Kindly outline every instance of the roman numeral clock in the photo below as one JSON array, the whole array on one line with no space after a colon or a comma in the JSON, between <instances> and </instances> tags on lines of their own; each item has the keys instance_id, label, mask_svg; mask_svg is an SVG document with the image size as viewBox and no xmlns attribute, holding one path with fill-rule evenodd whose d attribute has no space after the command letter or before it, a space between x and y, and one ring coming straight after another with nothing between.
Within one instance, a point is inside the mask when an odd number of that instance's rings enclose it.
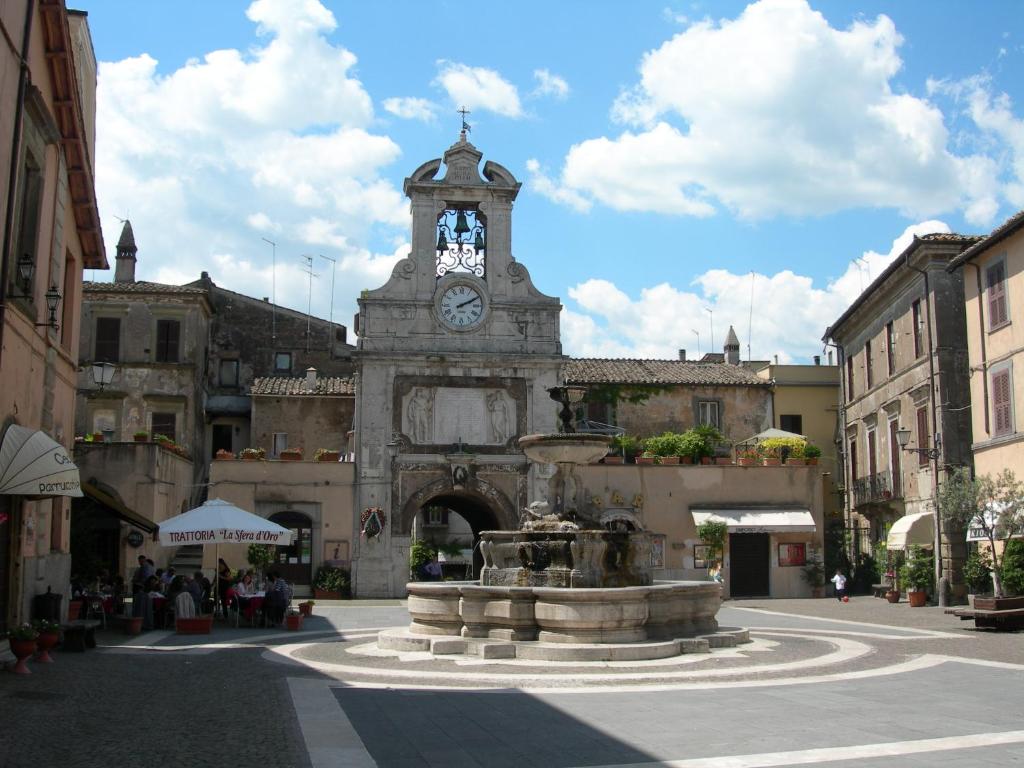
<instances>
[{"instance_id":1,"label":"roman numeral clock","mask_svg":"<svg viewBox=\"0 0 1024 768\"><path fill-rule=\"evenodd\" d=\"M487 310L486 289L467 278L449 278L439 281L435 309L439 321L446 327L455 331L468 331L477 329L486 318Z\"/></svg>"}]
</instances>

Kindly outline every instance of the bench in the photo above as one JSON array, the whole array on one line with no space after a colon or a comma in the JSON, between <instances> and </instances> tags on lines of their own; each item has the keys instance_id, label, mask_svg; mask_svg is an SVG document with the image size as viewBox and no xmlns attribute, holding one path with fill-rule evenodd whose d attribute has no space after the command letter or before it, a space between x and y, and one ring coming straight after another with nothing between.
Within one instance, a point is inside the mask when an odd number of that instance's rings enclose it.
<instances>
[{"instance_id":1,"label":"bench","mask_svg":"<svg viewBox=\"0 0 1024 768\"><path fill-rule=\"evenodd\" d=\"M101 625L100 620L76 620L60 625L63 633L63 640L62 649L69 651L83 652L88 648L96 648L95 629Z\"/></svg>"},{"instance_id":2,"label":"bench","mask_svg":"<svg viewBox=\"0 0 1024 768\"><path fill-rule=\"evenodd\" d=\"M872 584L871 587L872 595L877 598L884 598L886 594L892 587L888 584L882 583L884 584Z\"/></svg>"},{"instance_id":3,"label":"bench","mask_svg":"<svg viewBox=\"0 0 1024 768\"><path fill-rule=\"evenodd\" d=\"M993 610L974 608L966 608L953 610L952 613L962 620L974 620L976 628L983 628L1001 630L1013 630L1024 629L1024 608Z\"/></svg>"}]
</instances>

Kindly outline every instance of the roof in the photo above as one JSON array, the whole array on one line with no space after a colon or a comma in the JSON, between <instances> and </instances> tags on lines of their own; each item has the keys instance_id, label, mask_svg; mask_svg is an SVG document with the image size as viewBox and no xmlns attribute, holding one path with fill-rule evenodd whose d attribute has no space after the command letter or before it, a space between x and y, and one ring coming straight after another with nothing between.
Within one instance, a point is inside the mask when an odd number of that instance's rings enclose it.
<instances>
[{"instance_id":1,"label":"roof","mask_svg":"<svg viewBox=\"0 0 1024 768\"><path fill-rule=\"evenodd\" d=\"M123 225L121 234L117 243L117 250L133 249L137 250L133 231L130 220L125 219Z\"/></svg>"},{"instance_id":2,"label":"roof","mask_svg":"<svg viewBox=\"0 0 1024 768\"><path fill-rule=\"evenodd\" d=\"M250 390L250 395L319 396L325 395L332 396L351 396L355 394L355 386L354 379L341 377L317 377L315 391L309 391L306 387L306 377L259 377L254 380Z\"/></svg>"},{"instance_id":3,"label":"roof","mask_svg":"<svg viewBox=\"0 0 1024 768\"><path fill-rule=\"evenodd\" d=\"M940 243L959 244L965 248L982 240L982 235L964 235L956 233L930 233L922 236L915 235L909 246L890 263L888 267L857 297L838 319L827 328L822 338L826 342L832 339L834 331L841 327L870 296L894 274L918 248L927 243Z\"/></svg>"},{"instance_id":4,"label":"roof","mask_svg":"<svg viewBox=\"0 0 1024 768\"><path fill-rule=\"evenodd\" d=\"M732 325L730 325L728 333L726 338L725 345L727 347L733 346L735 347L739 347L740 343L738 338Z\"/></svg>"},{"instance_id":5,"label":"roof","mask_svg":"<svg viewBox=\"0 0 1024 768\"><path fill-rule=\"evenodd\" d=\"M105 282L83 281L83 291L93 293L149 293L206 295L206 290L189 286L182 286L144 281L138 281L130 283L124 282Z\"/></svg>"},{"instance_id":6,"label":"roof","mask_svg":"<svg viewBox=\"0 0 1024 768\"><path fill-rule=\"evenodd\" d=\"M563 376L567 384L604 384L669 385L679 384L694 385L722 385L769 386L768 382L758 377L755 372L743 366L720 363L706 363L694 361L640 359L616 359L582 358L568 360L563 367Z\"/></svg>"},{"instance_id":7,"label":"roof","mask_svg":"<svg viewBox=\"0 0 1024 768\"><path fill-rule=\"evenodd\" d=\"M1024 226L1024 209L1013 215L1005 222L994 230L986 237L977 242L962 253L946 268L950 271L955 270L974 257L1008 237Z\"/></svg>"}]
</instances>

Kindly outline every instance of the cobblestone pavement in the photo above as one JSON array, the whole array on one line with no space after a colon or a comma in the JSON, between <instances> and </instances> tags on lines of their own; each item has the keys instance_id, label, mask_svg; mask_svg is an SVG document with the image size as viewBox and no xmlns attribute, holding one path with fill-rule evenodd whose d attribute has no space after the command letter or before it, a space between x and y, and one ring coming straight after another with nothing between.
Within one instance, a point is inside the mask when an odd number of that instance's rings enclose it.
<instances>
[{"instance_id":1,"label":"cobblestone pavement","mask_svg":"<svg viewBox=\"0 0 1024 768\"><path fill-rule=\"evenodd\" d=\"M32 664L33 676L0 675L0 766L313 766L644 766L721 766L723 756L734 756L729 765L974 766L1024 764L1024 633L979 632L936 608L913 609L866 597L843 604L833 600L751 600L726 602L719 616L723 624L751 627L755 643L723 655L635 665L552 665L380 656L369 644L377 629L405 625L409 619L399 601L321 605L301 633L217 626L213 635L189 637L157 632L130 639L110 631L98 635L102 648L82 654L56 652L53 665ZM310 659L361 667L358 674L308 667ZM647 674L642 686L616 682L616 675ZM489 690L458 690L492 678L501 680ZM599 691L579 683L588 675L605 679ZM413 673L407 678L387 677L396 671ZM422 684L449 688L427 691Z\"/></svg>"}]
</instances>

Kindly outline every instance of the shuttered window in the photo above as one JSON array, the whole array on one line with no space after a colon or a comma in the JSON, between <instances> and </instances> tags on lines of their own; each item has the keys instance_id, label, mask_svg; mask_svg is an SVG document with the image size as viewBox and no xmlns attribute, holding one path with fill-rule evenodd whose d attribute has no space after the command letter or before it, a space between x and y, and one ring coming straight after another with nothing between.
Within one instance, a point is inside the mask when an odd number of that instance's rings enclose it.
<instances>
[{"instance_id":1,"label":"shuttered window","mask_svg":"<svg viewBox=\"0 0 1024 768\"><path fill-rule=\"evenodd\" d=\"M858 474L857 448L855 439L851 439L849 442L849 453L850 475L851 483L857 479Z\"/></svg>"},{"instance_id":2,"label":"shuttered window","mask_svg":"<svg viewBox=\"0 0 1024 768\"><path fill-rule=\"evenodd\" d=\"M874 384L872 352L872 344L870 340L868 340L865 345L866 386L869 390Z\"/></svg>"},{"instance_id":3,"label":"shuttered window","mask_svg":"<svg viewBox=\"0 0 1024 768\"><path fill-rule=\"evenodd\" d=\"M1013 433L1013 420L1011 390L1011 373L1008 367L991 374L991 382L993 413L994 435L999 436Z\"/></svg>"},{"instance_id":4,"label":"shuttered window","mask_svg":"<svg viewBox=\"0 0 1024 768\"><path fill-rule=\"evenodd\" d=\"M119 362L120 328L120 318L100 317L96 320L95 360L99 362Z\"/></svg>"},{"instance_id":5,"label":"shuttered window","mask_svg":"<svg viewBox=\"0 0 1024 768\"><path fill-rule=\"evenodd\" d=\"M928 426L928 420L927 407L922 407L917 409L916 413L918 448L922 449L926 449L930 447L930 436ZM918 453L919 462L919 466L926 466L928 463L928 457L923 453Z\"/></svg>"},{"instance_id":6,"label":"shuttered window","mask_svg":"<svg viewBox=\"0 0 1024 768\"><path fill-rule=\"evenodd\" d=\"M853 357L848 357L846 361L847 365L847 401L851 401L854 396L854 366Z\"/></svg>"},{"instance_id":7,"label":"shuttered window","mask_svg":"<svg viewBox=\"0 0 1024 768\"><path fill-rule=\"evenodd\" d=\"M180 321L176 320L162 319L157 321L156 332L156 362L179 362Z\"/></svg>"},{"instance_id":8,"label":"shuttered window","mask_svg":"<svg viewBox=\"0 0 1024 768\"><path fill-rule=\"evenodd\" d=\"M915 359L919 358L922 353L922 325L921 304L920 300L915 300L912 305L913 342L914 344L914 355Z\"/></svg>"},{"instance_id":9,"label":"shuttered window","mask_svg":"<svg viewBox=\"0 0 1024 768\"><path fill-rule=\"evenodd\" d=\"M894 328L894 324L891 320L886 326L886 344L887 366L887 372L890 377L894 374L896 365L895 360L895 349L896 337Z\"/></svg>"},{"instance_id":10,"label":"shuttered window","mask_svg":"<svg viewBox=\"0 0 1024 768\"><path fill-rule=\"evenodd\" d=\"M1007 301L1005 279L1005 262L999 261L989 266L986 270L986 279L988 295L989 321L989 328L991 329L1006 323L1008 319Z\"/></svg>"}]
</instances>

